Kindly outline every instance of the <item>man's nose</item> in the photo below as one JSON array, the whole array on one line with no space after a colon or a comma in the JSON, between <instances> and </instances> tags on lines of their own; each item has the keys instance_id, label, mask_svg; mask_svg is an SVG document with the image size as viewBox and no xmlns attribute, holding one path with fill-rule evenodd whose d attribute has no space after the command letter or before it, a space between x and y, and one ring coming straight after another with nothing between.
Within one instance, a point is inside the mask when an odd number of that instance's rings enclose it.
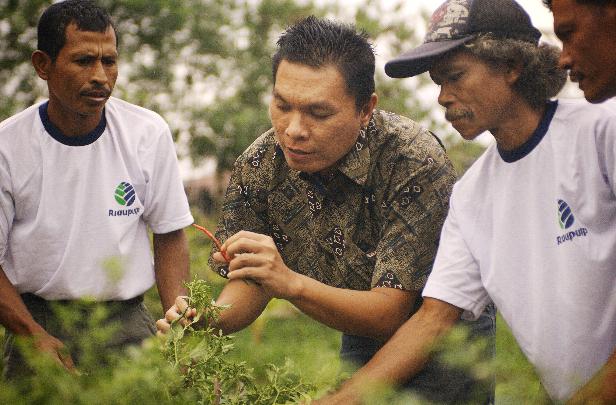
<instances>
[{"instance_id":1,"label":"man's nose","mask_svg":"<svg viewBox=\"0 0 616 405\"><path fill-rule=\"evenodd\" d=\"M108 82L108 78L107 73L103 65L102 61L99 60L94 63L91 79L90 78L91 82L94 82L100 84L104 84Z\"/></svg>"},{"instance_id":2,"label":"man's nose","mask_svg":"<svg viewBox=\"0 0 616 405\"><path fill-rule=\"evenodd\" d=\"M305 137L305 129L303 124L302 115L300 112L293 112L290 116L288 125L285 132L288 137L294 138L298 138Z\"/></svg>"}]
</instances>

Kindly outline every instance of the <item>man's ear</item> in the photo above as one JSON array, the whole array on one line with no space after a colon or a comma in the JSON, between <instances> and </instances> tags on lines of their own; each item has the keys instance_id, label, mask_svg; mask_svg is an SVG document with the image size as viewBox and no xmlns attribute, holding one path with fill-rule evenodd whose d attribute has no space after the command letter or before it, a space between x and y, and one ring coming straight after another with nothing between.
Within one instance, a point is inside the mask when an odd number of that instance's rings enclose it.
<instances>
[{"instance_id":1,"label":"man's ear","mask_svg":"<svg viewBox=\"0 0 616 405\"><path fill-rule=\"evenodd\" d=\"M37 50L32 53L31 60L32 64L36 71L39 77L44 80L48 80L49 74L49 70L53 63L51 59L44 51Z\"/></svg>"},{"instance_id":2,"label":"man's ear","mask_svg":"<svg viewBox=\"0 0 616 405\"><path fill-rule=\"evenodd\" d=\"M365 128L368 124L378 101L378 97L375 92L371 96L369 101L362 108L360 112L361 118L361 126Z\"/></svg>"}]
</instances>

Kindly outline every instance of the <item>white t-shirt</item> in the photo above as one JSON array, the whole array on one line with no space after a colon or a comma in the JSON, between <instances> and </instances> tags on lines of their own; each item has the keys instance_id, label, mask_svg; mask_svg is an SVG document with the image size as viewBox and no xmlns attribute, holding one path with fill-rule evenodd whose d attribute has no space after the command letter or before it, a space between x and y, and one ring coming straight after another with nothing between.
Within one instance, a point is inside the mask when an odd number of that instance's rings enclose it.
<instances>
[{"instance_id":1,"label":"white t-shirt","mask_svg":"<svg viewBox=\"0 0 616 405\"><path fill-rule=\"evenodd\" d=\"M555 103L551 105L541 125L527 144L513 153L500 155L495 145L491 146L454 187L449 213L444 226L434 267L423 294L452 304L465 310L465 316L477 317L491 298L511 329L524 353L535 366L549 394L556 400L564 400L570 397L604 365L616 345L616 112L605 106L561 100L552 119Z\"/></svg>"},{"instance_id":2,"label":"white t-shirt","mask_svg":"<svg viewBox=\"0 0 616 405\"><path fill-rule=\"evenodd\" d=\"M9 279L20 293L30 292L51 300L90 297L100 300L125 300L141 294L154 284L153 262L147 228L156 233L167 233L190 225L193 221L180 177L173 141L168 126L158 114L112 97L106 104L104 118L92 133L78 138L64 136L46 117L46 103L33 106L0 124L0 264Z\"/></svg>"}]
</instances>

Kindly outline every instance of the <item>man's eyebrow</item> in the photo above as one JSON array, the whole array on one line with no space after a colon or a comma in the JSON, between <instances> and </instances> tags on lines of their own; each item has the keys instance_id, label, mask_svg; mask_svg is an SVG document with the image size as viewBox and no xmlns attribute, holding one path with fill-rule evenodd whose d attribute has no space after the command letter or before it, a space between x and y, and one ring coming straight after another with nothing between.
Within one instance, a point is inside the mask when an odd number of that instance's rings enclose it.
<instances>
[{"instance_id":1,"label":"man's eyebrow","mask_svg":"<svg viewBox=\"0 0 616 405\"><path fill-rule=\"evenodd\" d=\"M281 101L286 103L287 102L282 95L280 95L274 88L273 93L273 97Z\"/></svg>"}]
</instances>

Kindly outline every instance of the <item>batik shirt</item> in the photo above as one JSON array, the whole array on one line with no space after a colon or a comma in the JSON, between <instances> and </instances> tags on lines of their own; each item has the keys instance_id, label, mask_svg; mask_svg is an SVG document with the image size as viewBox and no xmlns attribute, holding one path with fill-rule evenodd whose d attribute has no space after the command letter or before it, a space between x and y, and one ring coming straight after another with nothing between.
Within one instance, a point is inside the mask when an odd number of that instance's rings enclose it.
<instances>
[{"instance_id":1,"label":"batik shirt","mask_svg":"<svg viewBox=\"0 0 616 405\"><path fill-rule=\"evenodd\" d=\"M332 175L325 176L300 172L289 168L272 129L262 135L237 159L226 194L216 237L223 241L242 229L272 236L287 267L333 287L357 290L369 290L374 287L385 287L419 291L424 287L436 252L441 228L448 210L448 201L455 178L454 170L441 145L435 137L412 120L387 112L375 111L366 129L361 131L353 148L340 161ZM227 273L227 268L211 261L213 268L224 277Z\"/></svg>"}]
</instances>

